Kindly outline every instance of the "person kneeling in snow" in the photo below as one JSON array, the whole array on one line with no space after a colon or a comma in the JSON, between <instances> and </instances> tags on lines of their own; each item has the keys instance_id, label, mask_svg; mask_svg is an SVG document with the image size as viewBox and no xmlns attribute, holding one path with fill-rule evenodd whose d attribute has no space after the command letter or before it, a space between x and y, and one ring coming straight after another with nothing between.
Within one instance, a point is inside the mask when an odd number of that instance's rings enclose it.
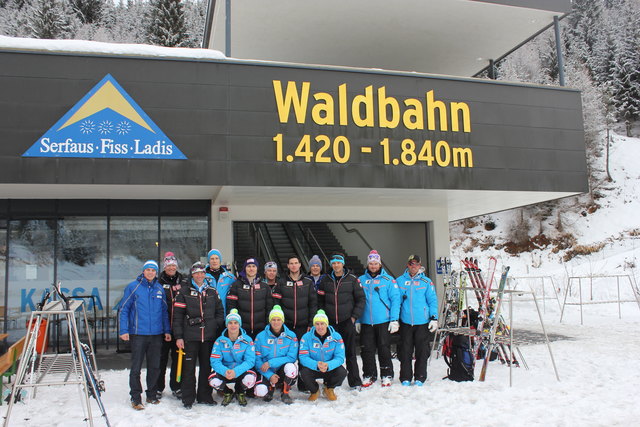
<instances>
[{"instance_id":1,"label":"person kneeling in snow","mask_svg":"<svg viewBox=\"0 0 640 427\"><path fill-rule=\"evenodd\" d=\"M232 309L226 317L226 328L218 339L214 343L210 359L213 372L209 377L209 383L214 389L223 391L224 395L221 405L226 407L233 400L234 392L228 385L232 383L235 384L235 396L241 406L247 406L246 391L253 388L256 384L258 375L251 369L255 364L256 353L253 341L241 327L242 321L237 309Z\"/></svg>"},{"instance_id":2,"label":"person kneeling in snow","mask_svg":"<svg viewBox=\"0 0 640 427\"><path fill-rule=\"evenodd\" d=\"M255 394L268 402L272 400L275 388L282 386L281 400L286 404L294 403L289 394L291 387L295 384L298 373L298 369L295 364L298 353L298 343L295 333L284 325L284 313L280 305L275 305L269 315L269 322L264 331L260 332L256 338L256 362L255 367L258 371L267 381L256 385Z\"/></svg>"},{"instance_id":3,"label":"person kneeling in snow","mask_svg":"<svg viewBox=\"0 0 640 427\"><path fill-rule=\"evenodd\" d=\"M313 320L314 328L303 336L300 343L299 355L300 367L300 379L311 393L308 400L315 401L319 396L320 391L316 379L324 379L324 393L328 400L333 401L337 400L334 389L342 384L348 372L343 365L345 361L345 347L341 335L332 327L328 326L329 320L323 309L318 311Z\"/></svg>"}]
</instances>

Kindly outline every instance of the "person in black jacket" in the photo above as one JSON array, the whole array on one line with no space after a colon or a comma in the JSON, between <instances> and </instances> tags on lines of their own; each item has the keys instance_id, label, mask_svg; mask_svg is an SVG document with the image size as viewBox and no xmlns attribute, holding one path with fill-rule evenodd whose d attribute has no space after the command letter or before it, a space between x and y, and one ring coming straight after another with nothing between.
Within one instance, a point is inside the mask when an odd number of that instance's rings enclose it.
<instances>
[{"instance_id":1,"label":"person in black jacket","mask_svg":"<svg viewBox=\"0 0 640 427\"><path fill-rule=\"evenodd\" d=\"M313 317L317 310L317 294L315 288L311 279L302 275L301 270L301 262L297 256L291 256L288 260L288 275L273 288L273 293L274 301L281 306L284 312L285 325L295 333L299 341L304 334L310 330L313 325Z\"/></svg>"},{"instance_id":2,"label":"person in black jacket","mask_svg":"<svg viewBox=\"0 0 640 427\"><path fill-rule=\"evenodd\" d=\"M205 278L205 264L196 261L191 268L191 276L182 282L182 287L174 303L174 313L173 330L177 347L185 351L182 376L182 401L185 408L190 409L196 399L199 404L215 405L212 395L212 388L208 382L208 377L211 371L210 357L213 344L218 334L218 328L224 324L224 310L217 291L211 286L211 282ZM196 361L200 362L196 393L196 379L195 375Z\"/></svg>"},{"instance_id":3,"label":"person in black jacket","mask_svg":"<svg viewBox=\"0 0 640 427\"><path fill-rule=\"evenodd\" d=\"M268 316L273 306L273 301L271 289L264 283L258 275L258 261L254 258L248 258L243 265L243 269L238 278L232 285L227 296L227 312L233 309L237 309L241 317L243 326L246 332L253 338L266 327L268 320Z\"/></svg>"},{"instance_id":4,"label":"person in black jacket","mask_svg":"<svg viewBox=\"0 0 640 427\"><path fill-rule=\"evenodd\" d=\"M318 286L318 307L324 310L329 318L330 323L343 338L345 347L349 386L353 388L360 388L362 384L357 361L356 346L356 333L354 323L362 314L365 306L366 298L359 279L344 268L344 255L338 253L333 255L330 261L333 271L323 277Z\"/></svg>"},{"instance_id":5,"label":"person in black jacket","mask_svg":"<svg viewBox=\"0 0 640 427\"><path fill-rule=\"evenodd\" d=\"M177 260L173 252L166 252L163 261L163 270L160 274L158 280L163 287L165 292L165 296L169 313L169 319L172 325L175 299L180 289L183 276L178 270L178 265ZM171 365L169 385L173 395L177 398L181 400L181 393L180 384L176 379L178 355L175 336L172 336L171 342L163 341L160 359L160 374L156 385L157 391L157 399L162 398L162 393L165 388L165 380L167 367L169 358L171 358Z\"/></svg>"}]
</instances>

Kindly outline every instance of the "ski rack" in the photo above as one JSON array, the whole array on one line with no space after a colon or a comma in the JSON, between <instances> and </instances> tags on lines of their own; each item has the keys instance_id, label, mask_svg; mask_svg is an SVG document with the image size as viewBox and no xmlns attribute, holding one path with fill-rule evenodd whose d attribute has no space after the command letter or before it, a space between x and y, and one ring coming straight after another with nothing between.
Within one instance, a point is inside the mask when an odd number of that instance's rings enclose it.
<instances>
[{"instance_id":1,"label":"ski rack","mask_svg":"<svg viewBox=\"0 0 640 427\"><path fill-rule=\"evenodd\" d=\"M543 319L535 292L517 289L505 289L504 294L509 296L509 328L510 332L509 336L501 336L497 335L494 337L495 342L507 344L509 349L509 360L513 360L513 349L515 348L518 353L525 368L529 369L520 350L517 346L514 347L513 339L515 334L513 327L513 295L522 295L526 294L531 295L536 307L537 312L556 378L559 383L560 380L559 375L546 330ZM484 331L478 334L476 330L466 326L464 327L445 328L440 328L435 332L432 349L433 352L439 340L438 335L444 333L454 333L467 336L480 338L489 337L489 333ZM513 363L509 363L509 386L512 387L513 383L513 378L512 373ZM459 289L466 291L478 291L478 289L473 287L463 287ZM497 289L491 289L490 292L497 292ZM498 319L493 320L498 322Z\"/></svg>"},{"instance_id":2,"label":"ski rack","mask_svg":"<svg viewBox=\"0 0 640 427\"><path fill-rule=\"evenodd\" d=\"M30 398L35 398L38 387L51 386L61 386L75 384L81 389L82 403L86 422L93 427L93 420L83 358L77 356L82 350L78 332L75 314L79 309L87 332L88 345L91 351L91 358L87 360L95 377L99 378L84 301L76 299L69 299L69 308L65 310L65 303L59 300L47 302L42 309L33 311L28 324L31 325L27 338L24 351L19 363L16 377L12 389L8 406L3 425L8 426L13 405L20 398L22 389L32 389ZM48 336L49 327L52 323L52 316L61 316L62 320L66 320L69 331L69 353L43 353L37 354L36 347L41 323L46 317L47 321L44 336ZM72 352L71 346L77 351Z\"/></svg>"},{"instance_id":3,"label":"ski rack","mask_svg":"<svg viewBox=\"0 0 640 427\"><path fill-rule=\"evenodd\" d=\"M631 302L636 302L640 309L640 290L636 288L629 274L604 274L600 275L571 276L567 278L567 285L565 289L565 293L561 311L560 322L562 322L566 306L571 305L578 305L580 308L580 324L583 325L583 306L595 304L612 304L617 303L618 309L619 319L622 319L621 306L622 303ZM593 296L593 279L607 279L616 278L617 300L598 300L594 301ZM622 300L620 292L620 278L627 278L635 299L633 300ZM578 283L579 302L567 302L567 298L571 290L571 282L576 279ZM582 279L589 279L590 296L588 301L583 301L582 283Z\"/></svg>"}]
</instances>

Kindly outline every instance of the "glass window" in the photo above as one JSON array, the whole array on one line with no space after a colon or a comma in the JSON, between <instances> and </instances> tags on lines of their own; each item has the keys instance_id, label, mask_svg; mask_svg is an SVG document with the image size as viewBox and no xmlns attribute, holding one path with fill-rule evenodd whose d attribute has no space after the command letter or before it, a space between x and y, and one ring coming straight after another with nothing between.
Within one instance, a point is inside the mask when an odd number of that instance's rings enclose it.
<instances>
[{"instance_id":1,"label":"glass window","mask_svg":"<svg viewBox=\"0 0 640 427\"><path fill-rule=\"evenodd\" d=\"M7 329L10 341L15 341L26 333L26 324L31 312L41 300L46 289L50 289L54 279L54 254L55 220L11 220L9 224L9 237L11 244L9 252L9 271L8 292Z\"/></svg>"},{"instance_id":2,"label":"glass window","mask_svg":"<svg viewBox=\"0 0 640 427\"><path fill-rule=\"evenodd\" d=\"M177 256L179 271L183 273L188 273L191 265L197 261L206 261L206 254L208 250L208 217L190 216L186 217L161 217L161 258L167 250L172 252Z\"/></svg>"}]
</instances>

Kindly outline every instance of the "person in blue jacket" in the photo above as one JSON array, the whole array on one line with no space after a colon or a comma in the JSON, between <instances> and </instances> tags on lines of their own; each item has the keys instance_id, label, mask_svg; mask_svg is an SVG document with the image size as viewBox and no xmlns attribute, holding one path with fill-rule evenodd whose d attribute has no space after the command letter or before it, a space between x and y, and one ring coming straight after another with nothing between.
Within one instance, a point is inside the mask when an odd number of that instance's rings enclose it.
<instances>
[{"instance_id":1,"label":"person in blue jacket","mask_svg":"<svg viewBox=\"0 0 640 427\"><path fill-rule=\"evenodd\" d=\"M212 249L207 253L207 258L209 263L206 268L206 277L212 279L212 285L220 297L225 314L227 314L227 310L226 306L227 300L227 295L231 286L235 282L236 277L227 271L222 264L222 255L220 250L216 249Z\"/></svg>"},{"instance_id":2,"label":"person in blue jacket","mask_svg":"<svg viewBox=\"0 0 640 427\"><path fill-rule=\"evenodd\" d=\"M146 395L146 403L158 404L157 391L157 382L160 371L160 359L163 340L171 342L171 333L167 303L163 286L158 282L157 275L159 267L155 261L149 260L143 266L141 275L126 287L121 301L119 317L119 335L122 340L131 342L131 366L129 379L131 403L132 407L137 410L144 409L141 398L142 392L140 373L143 361L146 357L147 367L146 382L147 386Z\"/></svg>"},{"instance_id":3,"label":"person in blue jacket","mask_svg":"<svg viewBox=\"0 0 640 427\"><path fill-rule=\"evenodd\" d=\"M427 361L429 356L430 342L437 327L438 305L435 287L431 280L423 273L420 256L412 255L408 259L407 268L404 274L396 279L401 294L400 321L400 343L398 352L401 366L400 373L400 380L403 386L410 386L413 378L416 386L422 386L427 379ZM412 366L412 359L415 352L415 366Z\"/></svg>"},{"instance_id":4,"label":"person in blue jacket","mask_svg":"<svg viewBox=\"0 0 640 427\"><path fill-rule=\"evenodd\" d=\"M268 402L272 400L275 388L282 387L281 400L286 404L293 404L289 391L295 383L299 372L296 363L298 355L298 341L295 333L284 324L284 313L280 305L275 305L269 315L269 323L264 330L257 335L255 343L256 347L256 362L255 367L265 380L260 384L256 386L256 395L264 395L263 400Z\"/></svg>"},{"instance_id":5,"label":"person in blue jacket","mask_svg":"<svg viewBox=\"0 0 640 427\"><path fill-rule=\"evenodd\" d=\"M258 375L252 369L255 364L256 355L254 343L241 326L242 320L236 309L232 309L226 317L226 323L227 327L213 345L210 361L213 372L209 377L209 384L215 389L223 392L222 406L228 406L235 396L241 406L247 406L246 394L247 390L252 389L257 383ZM235 393L228 385L234 384Z\"/></svg>"},{"instance_id":6,"label":"person in blue jacket","mask_svg":"<svg viewBox=\"0 0 640 427\"><path fill-rule=\"evenodd\" d=\"M362 285L366 299L365 308L359 319L360 327L360 334L361 354L363 366L363 387L369 387L377 381L377 369L375 355L377 350L380 367L381 386L386 387L391 385L394 374L390 346L391 334L396 333L399 329L400 294L395 279L388 274L382 267L381 258L377 251L373 250L368 254L367 270L359 279Z\"/></svg>"},{"instance_id":7,"label":"person in blue jacket","mask_svg":"<svg viewBox=\"0 0 640 427\"><path fill-rule=\"evenodd\" d=\"M324 394L330 402L337 400L335 388L341 386L347 375L347 371L344 366L345 360L345 347L342 337L334 328L329 326L329 320L324 310L318 310L313 320L314 328L305 334L301 340L299 350L299 361L300 367L299 378L304 383L306 390L311 391L308 401L316 401L319 397L320 389L316 379L324 379Z\"/></svg>"}]
</instances>

